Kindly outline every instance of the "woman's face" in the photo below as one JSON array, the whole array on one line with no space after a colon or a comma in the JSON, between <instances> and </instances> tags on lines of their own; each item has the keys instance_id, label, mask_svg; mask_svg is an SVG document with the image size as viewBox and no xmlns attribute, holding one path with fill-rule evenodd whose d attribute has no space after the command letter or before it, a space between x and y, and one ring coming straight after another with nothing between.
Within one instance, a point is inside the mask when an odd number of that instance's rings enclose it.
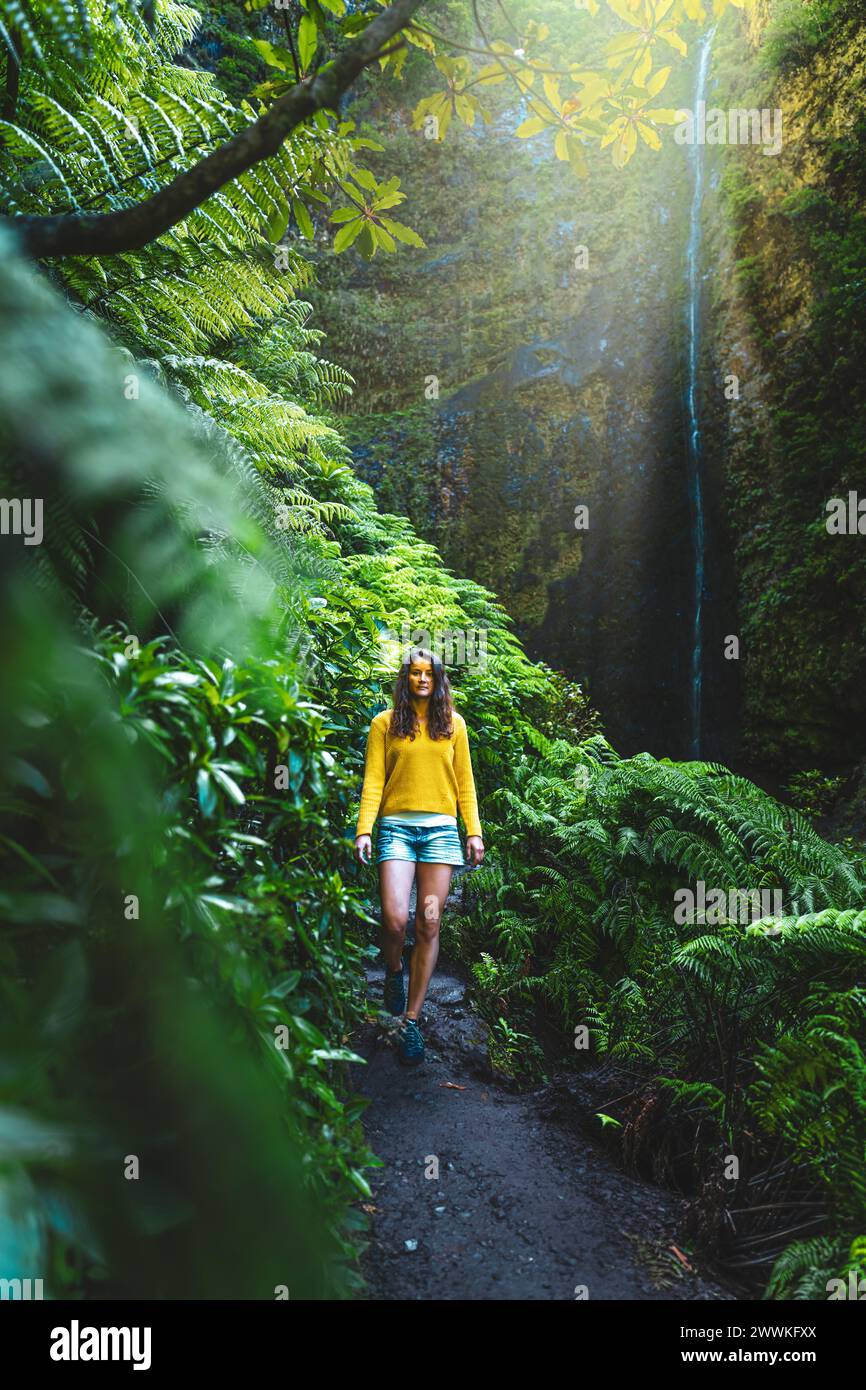
<instances>
[{"instance_id":1,"label":"woman's face","mask_svg":"<svg viewBox=\"0 0 866 1390\"><path fill-rule=\"evenodd\" d=\"M410 663L408 675L410 694L416 698L426 698L433 694L434 682L432 664L429 659L419 658Z\"/></svg>"}]
</instances>

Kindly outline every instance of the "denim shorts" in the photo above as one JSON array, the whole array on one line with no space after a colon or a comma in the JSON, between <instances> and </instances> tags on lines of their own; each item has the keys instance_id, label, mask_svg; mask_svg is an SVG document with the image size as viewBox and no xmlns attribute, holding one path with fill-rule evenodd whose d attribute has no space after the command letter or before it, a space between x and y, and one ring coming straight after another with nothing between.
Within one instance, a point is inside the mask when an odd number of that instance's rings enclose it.
<instances>
[{"instance_id":1,"label":"denim shorts","mask_svg":"<svg viewBox=\"0 0 866 1390\"><path fill-rule=\"evenodd\" d=\"M428 826L406 823L383 822L379 824L377 846L377 863L390 859L456 865L463 865L466 860L456 826L441 824Z\"/></svg>"}]
</instances>

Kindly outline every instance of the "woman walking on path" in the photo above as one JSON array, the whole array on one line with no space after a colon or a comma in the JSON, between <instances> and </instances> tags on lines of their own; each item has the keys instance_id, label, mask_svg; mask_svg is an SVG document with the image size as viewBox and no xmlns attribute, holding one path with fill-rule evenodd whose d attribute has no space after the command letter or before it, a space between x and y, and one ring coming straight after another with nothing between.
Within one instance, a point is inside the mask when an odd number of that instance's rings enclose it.
<instances>
[{"instance_id":1,"label":"woman walking on path","mask_svg":"<svg viewBox=\"0 0 866 1390\"><path fill-rule=\"evenodd\" d=\"M411 648L395 683L392 709L379 712L371 722L367 740L365 770L355 842L355 855L361 865L371 861L373 824L380 815L377 856L382 910L380 944L385 963L384 1006L394 1015L404 1014L399 1047L400 1060L411 1065L423 1062L424 1044L417 1022L438 956L441 913L450 888L453 867L464 862L455 816L458 806L466 827L466 861L477 866L484 860L484 849L465 721L453 707L451 687L440 658L426 648ZM403 977L403 955L411 889L418 865L414 948L411 953L408 1006Z\"/></svg>"}]
</instances>

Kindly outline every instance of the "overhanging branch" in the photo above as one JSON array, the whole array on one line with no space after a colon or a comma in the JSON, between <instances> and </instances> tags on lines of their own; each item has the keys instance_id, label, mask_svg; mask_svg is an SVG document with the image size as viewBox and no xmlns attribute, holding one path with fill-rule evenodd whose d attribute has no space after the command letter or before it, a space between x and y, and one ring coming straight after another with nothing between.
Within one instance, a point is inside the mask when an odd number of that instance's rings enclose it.
<instances>
[{"instance_id":1,"label":"overhanging branch","mask_svg":"<svg viewBox=\"0 0 866 1390\"><path fill-rule=\"evenodd\" d=\"M336 110L340 98L366 66L377 59L392 37L407 25L424 0L395 0L323 71L298 83L276 101L263 116L149 198L129 208L109 213L72 213L49 216L23 215L0 220L17 234L24 249L34 257L101 256L139 249L165 233L195 210L222 187L263 160L276 154L291 131L318 110Z\"/></svg>"}]
</instances>

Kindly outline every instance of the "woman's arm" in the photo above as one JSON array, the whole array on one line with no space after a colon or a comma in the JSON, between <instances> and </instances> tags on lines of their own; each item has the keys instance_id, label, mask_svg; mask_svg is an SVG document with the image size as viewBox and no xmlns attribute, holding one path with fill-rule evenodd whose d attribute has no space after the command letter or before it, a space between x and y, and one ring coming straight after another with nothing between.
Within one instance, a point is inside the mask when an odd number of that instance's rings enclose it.
<instances>
[{"instance_id":1,"label":"woman's arm","mask_svg":"<svg viewBox=\"0 0 866 1390\"><path fill-rule=\"evenodd\" d=\"M385 782L385 722L374 719L371 723L367 738L364 779L361 793L359 814L356 830L356 837L370 834L379 811Z\"/></svg>"},{"instance_id":2,"label":"woman's arm","mask_svg":"<svg viewBox=\"0 0 866 1390\"><path fill-rule=\"evenodd\" d=\"M465 824L468 838L481 838L482 830L478 811L477 796L465 721L461 718L458 723L455 738L455 750L454 765L458 788L458 805Z\"/></svg>"}]
</instances>

